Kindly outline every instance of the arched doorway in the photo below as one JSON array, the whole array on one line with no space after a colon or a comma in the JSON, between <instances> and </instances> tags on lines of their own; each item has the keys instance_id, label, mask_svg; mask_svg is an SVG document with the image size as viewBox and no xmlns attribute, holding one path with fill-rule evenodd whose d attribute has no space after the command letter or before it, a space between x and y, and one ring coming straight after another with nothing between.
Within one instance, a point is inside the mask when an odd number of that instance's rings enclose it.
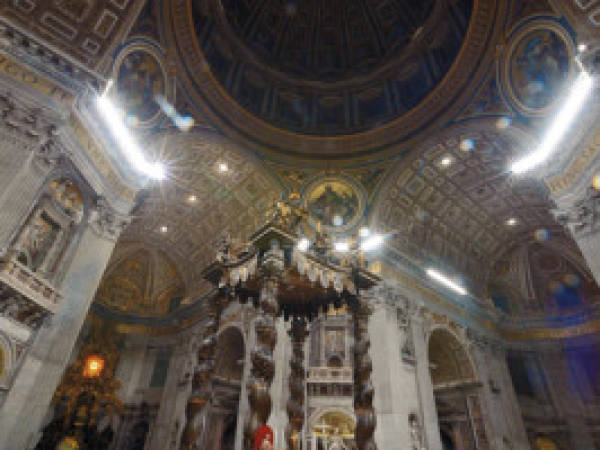
<instances>
[{"instance_id":1,"label":"arched doorway","mask_svg":"<svg viewBox=\"0 0 600 450\"><path fill-rule=\"evenodd\" d=\"M442 443L444 450L477 450L489 448L486 435L479 396L480 385L477 381L471 361L464 347L450 330L440 328L433 331L430 336L428 348L430 371L433 386Z\"/></svg>"},{"instance_id":2,"label":"arched doorway","mask_svg":"<svg viewBox=\"0 0 600 450\"><path fill-rule=\"evenodd\" d=\"M312 450L349 450L355 448L354 436L355 426L355 419L349 414L338 410L322 412L316 419L310 422L310 436L308 444L308 448Z\"/></svg>"},{"instance_id":3,"label":"arched doorway","mask_svg":"<svg viewBox=\"0 0 600 450\"><path fill-rule=\"evenodd\" d=\"M235 437L237 425L237 418L243 372L243 364L245 353L244 339L240 330L233 326L225 329L219 334L216 353L215 370L213 381L214 401L210 409L205 444L206 450L233 450L235 445Z\"/></svg>"}]
</instances>

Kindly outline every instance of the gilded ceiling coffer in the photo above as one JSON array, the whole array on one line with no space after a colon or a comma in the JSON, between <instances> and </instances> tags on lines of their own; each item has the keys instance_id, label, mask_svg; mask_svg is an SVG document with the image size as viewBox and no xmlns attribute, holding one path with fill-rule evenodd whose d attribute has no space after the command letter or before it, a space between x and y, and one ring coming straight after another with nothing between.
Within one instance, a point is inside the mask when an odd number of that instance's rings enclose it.
<instances>
[{"instance_id":1,"label":"gilded ceiling coffer","mask_svg":"<svg viewBox=\"0 0 600 450\"><path fill-rule=\"evenodd\" d=\"M277 337L275 322L280 315L292 322L289 334L292 340L291 374L289 378L290 398L287 407L289 421L286 436L290 450L299 448L304 416L304 362L303 343L308 334L307 322L317 317L320 311L326 312L330 306L338 308L344 305L353 313L355 325L355 408L357 420L357 442L360 449L376 449L373 437L375 426L375 414L372 406L373 388L370 380L371 368L367 327L370 309L360 291L375 286L381 279L363 267L362 258L337 258L332 241L318 230L314 245L308 249L299 244L302 239L298 229L305 216L290 196L290 201L277 203L268 223L251 236L249 242L235 246L227 236L219 244L216 261L204 270L203 276L216 286L218 292L211 306L215 311L214 320L207 329L206 343L198 353L200 372L195 374L192 393L188 401L187 422L182 443L183 450L199 448L202 433L199 421L204 405L210 398L209 390L216 343L215 334L218 330L218 317L226 301L236 299L242 303L252 302L261 312L255 323L256 343L251 355L250 377L247 383L249 411L244 430L244 448L252 448L255 430L268 422L272 407L270 388L275 372L273 352Z\"/></svg>"}]
</instances>

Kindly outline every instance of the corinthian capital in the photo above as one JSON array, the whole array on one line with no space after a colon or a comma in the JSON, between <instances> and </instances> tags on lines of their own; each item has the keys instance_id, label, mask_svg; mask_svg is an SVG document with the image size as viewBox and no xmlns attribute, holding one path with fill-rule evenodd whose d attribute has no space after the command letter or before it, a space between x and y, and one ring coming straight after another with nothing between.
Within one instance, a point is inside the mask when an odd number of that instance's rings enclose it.
<instances>
[{"instance_id":1,"label":"corinthian capital","mask_svg":"<svg viewBox=\"0 0 600 450\"><path fill-rule=\"evenodd\" d=\"M130 223L131 219L129 216L125 216L118 213L110 206L104 197L98 197L96 203L89 216L89 224L96 233L102 237L115 241L117 240L120 234L126 226Z\"/></svg>"},{"instance_id":2,"label":"corinthian capital","mask_svg":"<svg viewBox=\"0 0 600 450\"><path fill-rule=\"evenodd\" d=\"M600 192L590 186L586 192L583 198L570 207L561 209L554 210L553 212L558 222L564 226L568 227L575 238L585 236L600 231Z\"/></svg>"}]
</instances>

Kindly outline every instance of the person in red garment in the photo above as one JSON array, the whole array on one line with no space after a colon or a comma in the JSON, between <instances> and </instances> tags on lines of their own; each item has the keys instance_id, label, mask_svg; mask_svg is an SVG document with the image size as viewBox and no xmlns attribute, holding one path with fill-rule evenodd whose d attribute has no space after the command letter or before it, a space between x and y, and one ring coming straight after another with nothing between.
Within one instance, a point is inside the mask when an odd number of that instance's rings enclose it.
<instances>
[{"instance_id":1,"label":"person in red garment","mask_svg":"<svg viewBox=\"0 0 600 450\"><path fill-rule=\"evenodd\" d=\"M272 428L267 425L262 425L255 431L254 440L254 445L253 450L273 450L273 432Z\"/></svg>"}]
</instances>

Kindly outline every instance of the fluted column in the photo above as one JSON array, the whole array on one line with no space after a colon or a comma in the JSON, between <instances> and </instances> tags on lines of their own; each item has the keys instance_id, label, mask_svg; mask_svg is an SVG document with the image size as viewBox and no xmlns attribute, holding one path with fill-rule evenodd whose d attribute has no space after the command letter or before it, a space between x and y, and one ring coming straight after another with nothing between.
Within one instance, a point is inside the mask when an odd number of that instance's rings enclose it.
<instances>
[{"instance_id":1,"label":"fluted column","mask_svg":"<svg viewBox=\"0 0 600 450\"><path fill-rule=\"evenodd\" d=\"M192 390L186 406L186 424L182 435L181 448L187 450L195 450L199 448L199 441L203 432L203 415L205 407L212 394L211 380L214 372L218 329L220 317L225 301L219 294L211 303L207 321L205 325L203 335L196 352L196 358L192 381Z\"/></svg>"},{"instance_id":2,"label":"fluted column","mask_svg":"<svg viewBox=\"0 0 600 450\"><path fill-rule=\"evenodd\" d=\"M304 382L305 378L304 359L304 343L305 339L308 334L306 320L302 318L293 318L289 333L292 343L292 356L290 362L291 372L289 378L289 387L290 397L287 404L287 410L289 419L289 423L287 433L288 448L291 450L300 450L301 434L305 416L304 405Z\"/></svg>"},{"instance_id":3,"label":"fluted column","mask_svg":"<svg viewBox=\"0 0 600 450\"><path fill-rule=\"evenodd\" d=\"M277 280L269 277L264 283L261 293L260 306L263 315L255 321L256 345L251 354L252 369L247 386L250 411L244 430L245 440L245 449L252 448L255 430L266 423L271 413L272 401L269 389L273 380L275 369L273 357L273 351L276 341L276 334L275 319L278 312L277 293Z\"/></svg>"},{"instance_id":4,"label":"fluted column","mask_svg":"<svg viewBox=\"0 0 600 450\"><path fill-rule=\"evenodd\" d=\"M371 314L371 309L364 300L359 300L353 309L355 338L354 359L354 382L355 386L354 399L354 406L356 418L356 423L355 438L359 449L364 450L374 450L377 448L374 440L374 432L376 425L376 417L373 405L374 388L371 380L372 364L369 353L370 341L368 330L369 315Z\"/></svg>"}]
</instances>

